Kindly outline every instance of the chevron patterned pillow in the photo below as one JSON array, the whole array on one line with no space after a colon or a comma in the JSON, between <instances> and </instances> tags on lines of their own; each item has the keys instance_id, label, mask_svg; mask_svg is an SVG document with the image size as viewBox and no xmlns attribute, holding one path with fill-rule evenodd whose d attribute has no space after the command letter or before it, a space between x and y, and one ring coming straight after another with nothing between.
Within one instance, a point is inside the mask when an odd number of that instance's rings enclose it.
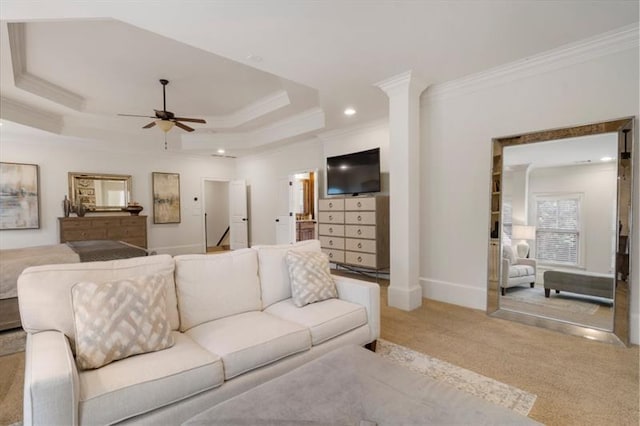
<instances>
[{"instance_id":1,"label":"chevron patterned pillow","mask_svg":"<svg viewBox=\"0 0 640 426\"><path fill-rule=\"evenodd\" d=\"M330 273L329 262L328 256L325 253L312 251L310 252L293 251L287 253L286 258L291 284L292 298L295 305L301 307L311 303L338 297L335 283Z\"/></svg>"},{"instance_id":2,"label":"chevron patterned pillow","mask_svg":"<svg viewBox=\"0 0 640 426\"><path fill-rule=\"evenodd\" d=\"M76 361L80 369L85 370L98 368L114 361L138 354L155 351L171 347L174 343L166 311L164 279L162 275L150 275L102 283L84 282L77 283L71 288L76 336Z\"/></svg>"}]
</instances>

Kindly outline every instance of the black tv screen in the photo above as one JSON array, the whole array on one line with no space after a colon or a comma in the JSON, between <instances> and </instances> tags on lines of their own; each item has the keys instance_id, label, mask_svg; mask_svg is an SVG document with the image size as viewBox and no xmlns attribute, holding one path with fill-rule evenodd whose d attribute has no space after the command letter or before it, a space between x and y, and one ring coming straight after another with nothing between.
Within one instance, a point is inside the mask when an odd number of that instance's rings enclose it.
<instances>
[{"instance_id":1,"label":"black tv screen","mask_svg":"<svg viewBox=\"0 0 640 426\"><path fill-rule=\"evenodd\" d=\"M379 148L327 158L327 195L354 194L376 192L380 192L380 161Z\"/></svg>"}]
</instances>

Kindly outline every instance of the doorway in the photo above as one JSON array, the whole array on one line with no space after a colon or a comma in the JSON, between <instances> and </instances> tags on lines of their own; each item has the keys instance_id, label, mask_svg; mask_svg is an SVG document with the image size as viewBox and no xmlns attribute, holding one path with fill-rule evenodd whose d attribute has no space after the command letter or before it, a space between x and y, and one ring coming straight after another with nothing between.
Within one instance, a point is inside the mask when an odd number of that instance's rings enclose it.
<instances>
[{"instance_id":1,"label":"doorway","mask_svg":"<svg viewBox=\"0 0 640 426\"><path fill-rule=\"evenodd\" d=\"M230 234L229 211L229 181L204 180L204 208L205 252L208 253L230 250Z\"/></svg>"},{"instance_id":2,"label":"doorway","mask_svg":"<svg viewBox=\"0 0 640 426\"><path fill-rule=\"evenodd\" d=\"M279 180L276 221L276 244L292 244L299 241L315 239L317 234L318 175L317 170L309 170L290 175Z\"/></svg>"}]
</instances>

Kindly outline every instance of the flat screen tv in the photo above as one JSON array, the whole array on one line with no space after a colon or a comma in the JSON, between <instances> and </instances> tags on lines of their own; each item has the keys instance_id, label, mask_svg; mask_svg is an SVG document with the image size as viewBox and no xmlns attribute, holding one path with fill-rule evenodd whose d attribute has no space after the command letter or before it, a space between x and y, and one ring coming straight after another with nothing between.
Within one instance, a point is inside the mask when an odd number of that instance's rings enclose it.
<instances>
[{"instance_id":1,"label":"flat screen tv","mask_svg":"<svg viewBox=\"0 0 640 426\"><path fill-rule=\"evenodd\" d=\"M328 157L326 170L327 182L327 195L337 195L346 194L355 195L380 191L380 151L378 147L370 150L352 153L338 156Z\"/></svg>"}]
</instances>

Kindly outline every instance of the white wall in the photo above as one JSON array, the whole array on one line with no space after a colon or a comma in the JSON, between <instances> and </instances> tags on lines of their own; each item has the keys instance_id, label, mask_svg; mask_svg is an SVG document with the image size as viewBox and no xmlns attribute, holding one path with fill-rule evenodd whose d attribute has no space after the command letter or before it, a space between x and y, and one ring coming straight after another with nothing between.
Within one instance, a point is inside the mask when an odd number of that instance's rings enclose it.
<instances>
[{"instance_id":1,"label":"white wall","mask_svg":"<svg viewBox=\"0 0 640 426\"><path fill-rule=\"evenodd\" d=\"M612 242L615 236L615 211L617 176L616 164L612 163L533 169L529 176L529 224L535 224L535 196L556 193L572 193L581 195L581 202L580 221L582 228L580 250L580 261L586 271L597 273L613 273L614 246ZM535 244L532 251L535 258Z\"/></svg>"},{"instance_id":2,"label":"white wall","mask_svg":"<svg viewBox=\"0 0 640 426\"><path fill-rule=\"evenodd\" d=\"M226 159L190 157L162 151L143 153L130 153L101 151L82 147L81 143L70 145L63 137L57 138L49 134L24 138L3 134L0 147L2 161L38 164L40 168L40 230L0 230L0 248L12 248L59 243L59 230L57 219L63 215L61 203L68 190L68 172L88 172L132 175L132 201L138 201L144 208L142 215L148 215L148 248L161 253L176 254L202 252L204 239L201 201L194 201L194 197L202 198L201 180L203 176L231 179L235 173L235 160ZM153 224L152 203L152 172L180 173L181 207L181 224Z\"/></svg>"},{"instance_id":3,"label":"white wall","mask_svg":"<svg viewBox=\"0 0 640 426\"><path fill-rule=\"evenodd\" d=\"M423 96L421 118L421 283L425 297L479 309L486 309L487 258L489 231L489 195L491 144L492 138L638 115L638 46L634 45L623 50L609 49L607 56L585 55L555 62L547 57L535 70L525 64L514 71L487 73L473 83L430 87ZM634 231L635 265L632 278L632 340L638 343L638 270L639 226ZM636 188L634 222L638 224L638 192Z\"/></svg>"},{"instance_id":4,"label":"white wall","mask_svg":"<svg viewBox=\"0 0 640 426\"><path fill-rule=\"evenodd\" d=\"M249 200L248 210L249 216L249 245L266 244L276 244L275 220L277 215L278 187L279 180L295 173L318 169L322 171L324 164L322 144L317 138L293 144L268 152L253 156L242 157L237 159L237 178L246 180Z\"/></svg>"},{"instance_id":5,"label":"white wall","mask_svg":"<svg viewBox=\"0 0 640 426\"><path fill-rule=\"evenodd\" d=\"M250 157L242 157L237 160L237 177L247 181L249 196L250 236L250 245L261 244L272 244L276 243L275 222L277 211L277 186L279 179L295 173L318 169L318 177L319 198L326 197L325 177L326 157L381 147L381 164L382 192L388 193L388 160L389 140L388 125L386 121L371 122L360 127L325 133L316 138Z\"/></svg>"}]
</instances>

